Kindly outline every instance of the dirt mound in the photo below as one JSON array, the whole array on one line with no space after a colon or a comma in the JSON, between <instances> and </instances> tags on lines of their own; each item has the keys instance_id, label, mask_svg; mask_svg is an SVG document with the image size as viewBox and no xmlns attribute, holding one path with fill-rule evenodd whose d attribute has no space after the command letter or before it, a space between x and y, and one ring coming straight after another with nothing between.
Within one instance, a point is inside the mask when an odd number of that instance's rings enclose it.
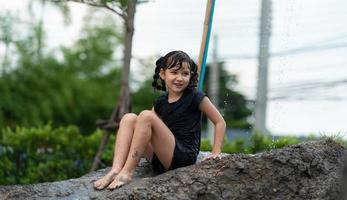
<instances>
[{"instance_id":1,"label":"dirt mound","mask_svg":"<svg viewBox=\"0 0 347 200\"><path fill-rule=\"evenodd\" d=\"M0 199L142 199L242 199L340 199L340 188L342 184L339 173L344 160L345 148L332 140L314 141L253 155L235 154L224 156L220 161L204 161L192 166L177 169L154 177L147 162L141 162L134 179L131 183L119 189L112 191L105 190L96 192L92 187L92 182L102 176L109 168L88 174L80 178L58 182L37 184L24 186L0 186Z\"/></svg>"}]
</instances>

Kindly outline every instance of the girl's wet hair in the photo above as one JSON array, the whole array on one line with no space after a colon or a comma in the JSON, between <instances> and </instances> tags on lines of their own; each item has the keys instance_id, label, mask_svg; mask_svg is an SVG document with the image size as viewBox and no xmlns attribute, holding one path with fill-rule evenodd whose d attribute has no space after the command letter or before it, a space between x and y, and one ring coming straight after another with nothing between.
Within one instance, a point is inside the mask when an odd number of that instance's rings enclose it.
<instances>
[{"instance_id":1,"label":"girl's wet hair","mask_svg":"<svg viewBox=\"0 0 347 200\"><path fill-rule=\"evenodd\" d=\"M197 85L197 81L198 77L197 70L197 66L195 63L185 52L181 51L172 51L167 54L163 57L160 57L156 62L155 74L153 76L153 81L152 85L155 89L159 90L166 91L165 81L161 79L159 75L161 69L165 70L177 67L176 71L182 68L182 63L186 63L189 65L191 77L188 85L187 88L194 89Z\"/></svg>"}]
</instances>

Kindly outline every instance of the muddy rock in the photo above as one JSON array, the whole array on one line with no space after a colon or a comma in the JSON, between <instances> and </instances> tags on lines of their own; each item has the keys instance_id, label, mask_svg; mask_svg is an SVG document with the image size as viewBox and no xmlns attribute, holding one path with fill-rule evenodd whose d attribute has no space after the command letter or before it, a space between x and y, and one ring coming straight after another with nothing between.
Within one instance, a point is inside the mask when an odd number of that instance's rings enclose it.
<instances>
[{"instance_id":1,"label":"muddy rock","mask_svg":"<svg viewBox=\"0 0 347 200\"><path fill-rule=\"evenodd\" d=\"M107 172L109 168L104 169L91 173L79 178L56 182L28 185L0 186L0 199L82 199L191 199L274 199L322 199L326 200L343 198L340 191L343 180L340 174L345 158L345 148L331 139L303 143L280 149L253 155L236 154L226 155L220 160L200 161L207 153L200 153L198 164L174 170L155 176L152 172L149 164L143 160L137 170L134 178L131 183L113 191L105 190L99 191L93 190L92 183Z\"/></svg>"}]
</instances>

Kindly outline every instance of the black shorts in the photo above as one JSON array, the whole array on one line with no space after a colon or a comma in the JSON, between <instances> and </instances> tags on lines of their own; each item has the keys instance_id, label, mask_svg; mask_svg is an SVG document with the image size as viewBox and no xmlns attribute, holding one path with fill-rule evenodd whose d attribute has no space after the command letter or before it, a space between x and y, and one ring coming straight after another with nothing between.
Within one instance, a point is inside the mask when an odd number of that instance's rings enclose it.
<instances>
[{"instance_id":1,"label":"black shorts","mask_svg":"<svg viewBox=\"0 0 347 200\"><path fill-rule=\"evenodd\" d=\"M179 143L180 142L176 140L172 161L170 166L169 169L165 169L165 168L155 153L153 153L152 161L151 163L153 171L157 174L160 174L166 172L166 171L175 169L180 167L184 167L190 165L195 164L197 159L197 153L191 152L193 153L187 152L187 150Z\"/></svg>"}]
</instances>

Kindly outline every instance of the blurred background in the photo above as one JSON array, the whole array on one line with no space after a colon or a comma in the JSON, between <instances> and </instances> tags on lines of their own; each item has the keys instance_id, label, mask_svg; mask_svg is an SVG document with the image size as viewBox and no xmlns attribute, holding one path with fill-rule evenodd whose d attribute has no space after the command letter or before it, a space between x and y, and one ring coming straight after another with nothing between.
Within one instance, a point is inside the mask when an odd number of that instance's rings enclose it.
<instances>
[{"instance_id":1,"label":"blurred background","mask_svg":"<svg viewBox=\"0 0 347 200\"><path fill-rule=\"evenodd\" d=\"M96 129L97 119L109 119L122 96L121 82L124 65L124 20L118 13L126 13L127 1L114 0L100 6L90 5L68 1L30 0L1 1L0 22L0 161L0 184L23 184L59 180L80 176L88 172L107 130ZM227 122L227 131L224 152L256 153L263 150L280 147L307 139L325 136L344 139L347 132L345 116L347 109L347 30L347 1L299 0L280 1L260 0L218 0L215 5L212 32L207 60L208 67L203 90L213 99ZM132 112L138 113L142 110L151 108L154 98L161 94L150 88L155 60L170 51L179 49L188 53L193 59L197 61L201 41L207 0L202 1L166 0L138 1L136 5L129 80ZM100 168L111 165L114 138L112 134L101 156ZM205 117L203 122L203 136L207 138L210 133ZM208 150L212 147L208 139L202 141L202 150Z\"/></svg>"}]
</instances>

